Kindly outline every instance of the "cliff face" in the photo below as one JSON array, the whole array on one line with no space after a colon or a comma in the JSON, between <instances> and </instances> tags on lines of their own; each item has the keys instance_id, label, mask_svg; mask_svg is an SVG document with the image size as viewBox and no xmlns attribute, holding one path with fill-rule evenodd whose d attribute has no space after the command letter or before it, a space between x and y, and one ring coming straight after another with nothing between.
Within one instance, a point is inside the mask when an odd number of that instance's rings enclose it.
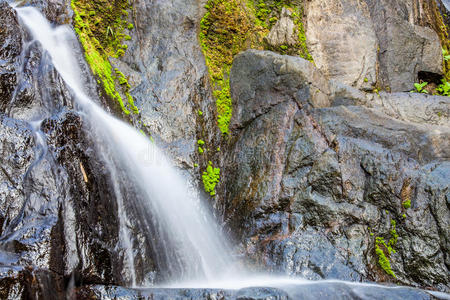
<instances>
[{"instance_id":1,"label":"cliff face","mask_svg":"<svg viewBox=\"0 0 450 300\"><path fill-rule=\"evenodd\" d=\"M246 51L235 58L231 75L231 94L234 100L235 113L232 119L232 138L225 159L227 163L223 184L225 217L243 242L244 251L255 260L256 265L262 264L273 271L315 279L329 278L355 280L389 281L425 287L435 286L443 290L448 290L448 235L449 213L448 209L449 141L450 134L448 113L450 102L447 97L384 93L368 95L334 81L327 82L311 63L298 58L277 55L270 52Z\"/></svg>"},{"instance_id":2,"label":"cliff face","mask_svg":"<svg viewBox=\"0 0 450 300\"><path fill-rule=\"evenodd\" d=\"M448 62L441 53L449 50L446 29L446 9L440 0L391 1L349 0L315 1L236 0L228 1L119 1L124 8L111 14L100 8L114 6L106 1L27 1L39 9L55 24L73 23L82 47L76 46L89 95L114 114L134 125L167 152L195 186L206 187L205 195L251 268L315 279L390 282L449 292L449 258L450 98L406 92L415 89L414 83L427 82L426 90L433 94L448 72ZM0 205L1 282L0 297L60 299L75 286L80 298L115 296L133 291L107 290L97 285L130 285L133 277L126 265L125 251L120 239L118 209L114 187L118 175L127 184L126 174L114 174L104 166L109 151L98 147L95 136L86 131L81 117L74 108L72 96L38 43L27 45L29 38L11 6L0 0L0 134L1 138ZM167 275L158 263L158 237L142 231L131 206L126 206L134 239L136 279L139 283L161 282ZM134 186L126 184L127 203L133 202ZM250 298L262 291L241 292ZM329 287L330 295L339 292L339 287Z\"/></svg>"}]
</instances>

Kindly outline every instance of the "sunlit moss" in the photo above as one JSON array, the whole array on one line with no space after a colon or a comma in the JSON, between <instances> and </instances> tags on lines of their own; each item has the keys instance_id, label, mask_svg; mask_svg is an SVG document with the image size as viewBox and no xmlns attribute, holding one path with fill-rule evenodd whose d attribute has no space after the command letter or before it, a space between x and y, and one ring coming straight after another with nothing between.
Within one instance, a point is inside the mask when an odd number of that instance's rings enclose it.
<instances>
[{"instance_id":1,"label":"sunlit moss","mask_svg":"<svg viewBox=\"0 0 450 300\"><path fill-rule=\"evenodd\" d=\"M130 114L130 111L136 114L139 113L132 97L129 93L130 87L126 78L120 71L112 68L109 57L118 57L124 55L128 45L121 44L128 35L124 34L125 29L130 27L126 18L129 6L128 2L123 0L112 3L105 0L72 0L71 4L74 14L74 24L75 30L84 49L86 59L94 75L97 76L107 96L116 101L119 105L125 114ZM126 105L123 100L122 94L126 99Z\"/></svg>"},{"instance_id":2,"label":"sunlit moss","mask_svg":"<svg viewBox=\"0 0 450 300\"><path fill-rule=\"evenodd\" d=\"M232 100L230 96L229 75L234 56L240 52L249 48L271 50L286 54L297 55L312 61L312 57L308 52L303 21L303 8L302 1L296 1L280 0L209 0L205 6L207 11L201 21L199 39L209 71L216 101L218 127L223 134L229 134L229 125L232 114ZM291 10L293 20L296 26L298 42L294 45L282 45L275 48L268 45L264 40L277 20L284 6Z\"/></svg>"},{"instance_id":3,"label":"sunlit moss","mask_svg":"<svg viewBox=\"0 0 450 300\"><path fill-rule=\"evenodd\" d=\"M214 168L211 161L210 161L205 172L203 172L202 178L204 186L205 191L211 195L211 196L215 196L216 194L215 188L220 179L220 169L218 168Z\"/></svg>"},{"instance_id":4,"label":"sunlit moss","mask_svg":"<svg viewBox=\"0 0 450 300\"><path fill-rule=\"evenodd\" d=\"M378 258L378 262L380 266L387 274L392 276L396 279L396 276L391 267L391 263L390 262L389 257L392 253L396 253L394 247L398 240L398 235L396 231L396 221L391 219L391 226L390 233L391 237L387 244L384 239L385 238L380 237L376 237L375 242L375 252Z\"/></svg>"}]
</instances>

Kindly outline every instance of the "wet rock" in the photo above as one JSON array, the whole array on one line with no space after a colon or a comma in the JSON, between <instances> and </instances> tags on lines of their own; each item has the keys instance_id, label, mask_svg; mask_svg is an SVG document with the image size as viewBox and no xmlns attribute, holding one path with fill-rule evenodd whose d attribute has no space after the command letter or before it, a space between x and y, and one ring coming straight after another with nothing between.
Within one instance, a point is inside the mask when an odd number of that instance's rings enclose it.
<instances>
[{"instance_id":1,"label":"wet rock","mask_svg":"<svg viewBox=\"0 0 450 300\"><path fill-rule=\"evenodd\" d=\"M225 210L224 218L242 242L243 249L255 262L277 273L302 275L312 279L329 278L360 280L390 281L448 291L448 235L446 227L450 218L448 205L444 204L449 183L445 178L448 171L450 125L448 115L450 102L447 97L406 94L366 94L347 86L331 81L327 86L318 71L305 72L305 68L290 67L284 72L276 73L280 65L296 66L307 63L298 58L251 50L236 56L231 75L231 91L234 98L233 135L226 157L229 166L225 171L224 197L219 199ZM389 259L396 278L389 277L379 265L375 247L375 237L382 237L387 241L392 238L394 228L398 236ZM314 105L315 93L307 93L312 85L325 86L329 88L324 106ZM304 74L316 74L317 81Z\"/></svg>"},{"instance_id":2,"label":"wet rock","mask_svg":"<svg viewBox=\"0 0 450 300\"><path fill-rule=\"evenodd\" d=\"M434 297L441 298L438 296L446 297L446 295L431 294L425 291L409 288L401 288L397 287L393 288L373 285L366 285L348 284L341 282L320 282L314 283L308 282L298 283L299 284L289 283L279 284L275 287L259 287L245 288L237 290L215 289L139 289L137 290L111 286L88 286L78 289L76 292L77 299L115 299L119 298L132 299L186 299L197 300L204 299L251 300L274 300L297 299L363 299L386 298L398 300L407 299L434 299Z\"/></svg>"},{"instance_id":3,"label":"wet rock","mask_svg":"<svg viewBox=\"0 0 450 300\"><path fill-rule=\"evenodd\" d=\"M13 94L17 78L15 70L19 67L19 62L18 57L20 54L22 47L22 39L20 27L17 20L15 11L5 2L0 2L0 22L1 26L0 35L0 45L1 43L0 53L0 110L4 111Z\"/></svg>"},{"instance_id":4,"label":"wet rock","mask_svg":"<svg viewBox=\"0 0 450 300\"><path fill-rule=\"evenodd\" d=\"M136 28L132 32L132 39L128 45L128 51L121 61L115 61L121 70L130 77L129 81L132 86L131 93L141 113L142 121L157 143L169 152L179 166L186 168L193 165L197 148L196 144L197 138L197 110L201 108L206 113L209 109L200 107L201 100L207 97L209 87L206 79L208 77L203 55L197 40L199 21L203 15L202 8L205 1L179 0L172 2L154 2L141 0L133 2L133 22ZM216 107L211 106L211 110Z\"/></svg>"},{"instance_id":5,"label":"wet rock","mask_svg":"<svg viewBox=\"0 0 450 300\"><path fill-rule=\"evenodd\" d=\"M3 3L0 12L0 22L4 23L0 35L4 42L0 51L1 58L0 73L8 75L13 79L2 81L1 97L0 128L2 160L0 176L0 256L9 258L0 262L0 266L5 269L3 282L9 282L5 291L11 297L21 294L24 298L57 299L63 298L57 293L64 293L68 282L75 286L88 283L130 284L133 277L125 259L126 255L119 231L117 196L113 187L116 180L105 166L108 158L107 150L98 148L93 140L98 138L85 122L83 114L74 109L75 99L55 69L50 58L38 42L31 42L25 30L21 27L13 10ZM145 266L138 270L139 281L154 269L147 239L141 237L135 241L142 244L135 256L137 262L142 261ZM87 65L82 63L81 67L87 93L93 97L97 94L95 81L89 74ZM27 281L31 281L41 289L39 293L30 288ZM74 48L80 59L84 56L75 43ZM131 221L129 226L138 232L136 223ZM135 193L132 186L127 190L130 197ZM44 10L50 6L38 6ZM57 11L49 10L58 15Z\"/></svg>"}]
</instances>

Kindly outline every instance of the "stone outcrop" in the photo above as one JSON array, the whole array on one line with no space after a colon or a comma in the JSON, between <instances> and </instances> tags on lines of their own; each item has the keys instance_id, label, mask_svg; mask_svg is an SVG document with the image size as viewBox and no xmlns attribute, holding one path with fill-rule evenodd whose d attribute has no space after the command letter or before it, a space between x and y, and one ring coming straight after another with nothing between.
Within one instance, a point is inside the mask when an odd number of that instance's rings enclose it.
<instances>
[{"instance_id":1,"label":"stone outcrop","mask_svg":"<svg viewBox=\"0 0 450 300\"><path fill-rule=\"evenodd\" d=\"M379 89L395 92L409 91L413 89L413 84L418 81L420 72L443 75L441 45L437 31L440 27L437 25L436 4L432 1L419 0L413 1L396 0L392 1L350 0L314 1L307 1L307 37L311 53L317 66L325 75L349 85L366 90Z\"/></svg>"},{"instance_id":2,"label":"stone outcrop","mask_svg":"<svg viewBox=\"0 0 450 300\"><path fill-rule=\"evenodd\" d=\"M261 264L275 272L304 276L311 279L330 279L389 281L424 287L434 286L443 291L449 291L448 267L449 263L448 227L450 220L448 204L450 141L450 102L447 97L401 94L365 94L355 89L332 81L327 84L310 63L302 59L265 52L250 50L236 56L231 74L231 91L234 101L235 114L232 119L233 137L225 159L228 166L224 173L222 205L226 208L224 218L242 242L243 251L255 259L255 264ZM393 238L391 253L384 249L395 277L387 275L379 263L380 256L376 253L377 238L383 238L386 242ZM328 104L317 105L315 99L322 94L328 95Z\"/></svg>"},{"instance_id":3,"label":"stone outcrop","mask_svg":"<svg viewBox=\"0 0 450 300\"><path fill-rule=\"evenodd\" d=\"M267 42L273 47L278 47L283 45L287 45L291 46L297 43L297 39L298 34L294 22L291 17L292 16L292 12L286 8L283 8L281 13L280 18L277 22L272 28L267 37Z\"/></svg>"}]
</instances>

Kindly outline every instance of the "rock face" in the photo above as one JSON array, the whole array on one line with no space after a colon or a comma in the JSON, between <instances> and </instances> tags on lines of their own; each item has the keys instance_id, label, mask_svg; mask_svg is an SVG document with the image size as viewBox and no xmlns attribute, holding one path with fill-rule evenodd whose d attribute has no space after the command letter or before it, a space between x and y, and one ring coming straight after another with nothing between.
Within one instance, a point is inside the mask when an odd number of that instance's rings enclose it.
<instances>
[{"instance_id":1,"label":"rock face","mask_svg":"<svg viewBox=\"0 0 450 300\"><path fill-rule=\"evenodd\" d=\"M295 45L297 42L296 31L296 27L291 17L292 13L286 8L282 8L281 17L273 27L269 33L267 37L267 41L271 46L275 47L283 45Z\"/></svg>"},{"instance_id":2,"label":"rock face","mask_svg":"<svg viewBox=\"0 0 450 300\"><path fill-rule=\"evenodd\" d=\"M435 29L436 16L432 14L436 4L432 1L420 0L410 1L398 0L392 1L346 0L318 1L307 1L307 37L315 63L323 73L331 78L355 87L370 90L376 87L395 92L408 91L413 89L413 83L418 81L420 72L424 72L442 75L442 57L440 41Z\"/></svg>"},{"instance_id":3,"label":"rock face","mask_svg":"<svg viewBox=\"0 0 450 300\"><path fill-rule=\"evenodd\" d=\"M132 86L132 94L141 113L143 122L147 125L157 143L169 151L178 164L184 168L192 167L196 150L197 110L201 108L207 113L208 109L201 107L201 100L208 98L207 71L202 53L197 41L198 20L202 18L202 8L205 1L182 0L172 1L159 1L157 2L140 0L133 2L133 17L136 29L129 44L127 53L121 62L116 62L130 78L129 82Z\"/></svg>"},{"instance_id":4,"label":"rock face","mask_svg":"<svg viewBox=\"0 0 450 300\"><path fill-rule=\"evenodd\" d=\"M377 76L376 70L378 41L373 23L371 19L368 5L364 1L354 0L320 1L307 1L307 37L310 50L315 62L317 66L323 73L331 78L335 78L346 84L360 88L371 89L376 84Z\"/></svg>"},{"instance_id":5,"label":"rock face","mask_svg":"<svg viewBox=\"0 0 450 300\"><path fill-rule=\"evenodd\" d=\"M233 137L225 159L229 166L225 172L223 205L225 209L225 218L242 241L243 250L258 263L278 272L314 279L334 278L338 279L388 281L423 287L433 286L449 292L449 212L448 199L450 168L450 123L449 119L450 101L446 97L403 94L366 94L339 83L325 81L309 62L298 58L282 56L269 52L250 50L236 56L231 74L231 89L235 113L232 120ZM380 258L375 250L381 246L396 277L387 275L378 262ZM387 242L392 239L392 253L376 242L378 237ZM326 95L328 100L317 105L316 97Z\"/></svg>"}]
</instances>

